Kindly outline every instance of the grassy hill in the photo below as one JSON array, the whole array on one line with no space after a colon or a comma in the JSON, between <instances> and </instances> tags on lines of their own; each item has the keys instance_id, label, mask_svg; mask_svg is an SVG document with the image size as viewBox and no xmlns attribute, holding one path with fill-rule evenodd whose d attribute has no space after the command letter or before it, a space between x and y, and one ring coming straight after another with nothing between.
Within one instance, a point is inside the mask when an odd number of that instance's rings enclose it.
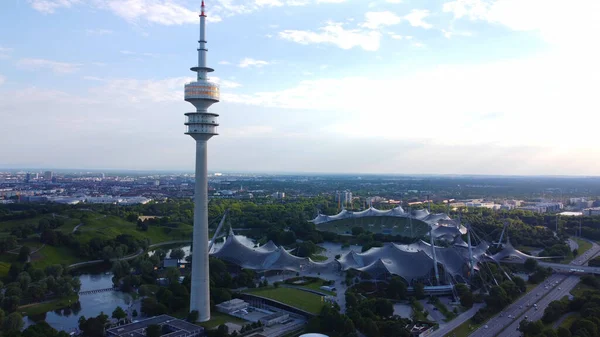
<instances>
[{"instance_id":1,"label":"grassy hill","mask_svg":"<svg viewBox=\"0 0 600 337\"><path fill-rule=\"evenodd\" d=\"M342 219L316 225L316 229L320 231L327 231L341 234L352 235L352 227L360 227L369 232L374 233L379 233L391 235L399 235L407 237L420 237L424 235L428 232L428 225L420 220L412 219L412 236L410 224L407 218L384 216L370 216L372 217L352 218Z\"/></svg>"}]
</instances>

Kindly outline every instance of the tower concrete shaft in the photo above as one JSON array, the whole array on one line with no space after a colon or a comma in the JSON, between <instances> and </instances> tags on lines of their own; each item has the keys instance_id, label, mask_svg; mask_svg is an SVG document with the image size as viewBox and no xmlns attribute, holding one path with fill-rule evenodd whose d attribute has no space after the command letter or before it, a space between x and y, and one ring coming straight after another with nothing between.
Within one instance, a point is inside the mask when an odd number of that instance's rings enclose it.
<instances>
[{"instance_id":1,"label":"tower concrete shaft","mask_svg":"<svg viewBox=\"0 0 600 337\"><path fill-rule=\"evenodd\" d=\"M198 321L204 322L210 320L209 266L208 209L207 155L208 151L208 141L212 136L217 135L218 114L208 112L208 108L214 103L219 102L220 94L218 85L208 80L207 73L214 71L206 65L207 57L205 25L206 21L204 0L202 2L200 20L200 35L198 53L198 65L190 69L198 74L196 81L185 85L185 100L196 106L196 111L187 113L186 128L186 133L194 138L196 142L195 187L192 264L190 311L199 311Z\"/></svg>"}]
</instances>

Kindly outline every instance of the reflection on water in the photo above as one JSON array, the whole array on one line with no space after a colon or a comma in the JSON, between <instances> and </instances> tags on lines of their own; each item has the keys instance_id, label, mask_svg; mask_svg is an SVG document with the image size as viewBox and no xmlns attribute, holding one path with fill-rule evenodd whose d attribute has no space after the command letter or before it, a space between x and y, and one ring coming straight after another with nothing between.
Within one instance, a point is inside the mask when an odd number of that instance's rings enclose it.
<instances>
[{"instance_id":1,"label":"reflection on water","mask_svg":"<svg viewBox=\"0 0 600 337\"><path fill-rule=\"evenodd\" d=\"M113 311L118 305L125 309L132 303L132 297L128 294L115 291L110 291L86 295L81 295L78 302L72 304L71 307L48 312L44 314L25 318L25 325L28 326L35 323L35 321L44 320L53 327L58 330L62 330L70 332L74 330L78 327L78 320L80 316L85 316L86 318L98 316L102 311L110 317ZM112 273L101 273L97 274L84 274L79 276L82 284L81 291L109 288L112 287Z\"/></svg>"},{"instance_id":2,"label":"reflection on water","mask_svg":"<svg viewBox=\"0 0 600 337\"><path fill-rule=\"evenodd\" d=\"M81 315L87 318L98 316L102 311L110 317L113 311L118 305L124 309L133 304L133 298L128 294L115 291L109 291L94 294L82 295L79 298L79 302L74 303L68 308L48 312L44 314L33 316L29 316L25 318L25 326L29 326L37 321L44 320L55 329L70 332L75 331L78 327L78 320ZM113 287L112 279L113 275L110 271L110 265L105 266L97 265L91 268L80 270L81 274L77 275L80 279L81 283L81 291L104 289ZM255 243L250 239L242 235L236 235L239 241L250 247L254 247ZM184 250L186 256L190 255L190 245L179 247ZM219 248L224 244L225 240L224 238L216 242L214 247ZM136 310L140 313L139 303L136 303ZM169 254L174 247L166 251Z\"/></svg>"}]
</instances>

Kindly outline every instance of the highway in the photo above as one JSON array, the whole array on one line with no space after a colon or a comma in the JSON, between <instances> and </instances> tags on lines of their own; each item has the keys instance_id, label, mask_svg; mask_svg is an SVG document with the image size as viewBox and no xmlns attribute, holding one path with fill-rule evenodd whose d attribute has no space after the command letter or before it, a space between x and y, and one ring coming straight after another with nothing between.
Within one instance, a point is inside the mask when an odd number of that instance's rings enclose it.
<instances>
[{"instance_id":1,"label":"highway","mask_svg":"<svg viewBox=\"0 0 600 337\"><path fill-rule=\"evenodd\" d=\"M576 276L563 274L553 274L541 284L509 306L501 313L493 317L481 327L468 336L473 337L481 337L498 336L502 337L515 336L520 336L519 331L516 331L520 321L526 316L532 320L538 319L542 317L545 307L553 300L559 299L569 294L570 290L578 283L580 277ZM593 246L587 252L573 260L570 264L577 265L585 264L591 258L597 255L600 251L600 246L594 243ZM538 303L538 311L533 307L533 303Z\"/></svg>"}]
</instances>

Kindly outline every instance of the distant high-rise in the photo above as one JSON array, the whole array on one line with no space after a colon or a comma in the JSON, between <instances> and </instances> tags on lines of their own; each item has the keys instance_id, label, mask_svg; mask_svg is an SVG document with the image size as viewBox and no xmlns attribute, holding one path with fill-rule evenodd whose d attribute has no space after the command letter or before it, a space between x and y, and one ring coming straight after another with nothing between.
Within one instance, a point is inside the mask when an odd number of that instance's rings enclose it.
<instances>
[{"instance_id":1,"label":"distant high-rise","mask_svg":"<svg viewBox=\"0 0 600 337\"><path fill-rule=\"evenodd\" d=\"M198 65L190 69L198 74L196 81L185 85L185 100L195 105L196 111L184 114L188 117L185 123L187 129L186 133L194 138L196 142L196 156L194 202L193 244L192 259L192 269L190 311L199 311L198 319L202 322L210 319L209 276L208 241L208 221L207 142L212 136L217 135L218 114L208 112L208 108L213 104L219 102L220 97L218 85L208 81L207 73L214 70L207 67L207 56L205 27L206 23L205 4L202 0L200 19L200 33L198 53Z\"/></svg>"},{"instance_id":2,"label":"distant high-rise","mask_svg":"<svg viewBox=\"0 0 600 337\"><path fill-rule=\"evenodd\" d=\"M31 173L27 172L29 173L26 173L25 180L26 183L29 183L31 179Z\"/></svg>"},{"instance_id":3,"label":"distant high-rise","mask_svg":"<svg viewBox=\"0 0 600 337\"><path fill-rule=\"evenodd\" d=\"M44 174L44 180L51 181L53 176L53 172L51 171L45 171Z\"/></svg>"}]
</instances>

